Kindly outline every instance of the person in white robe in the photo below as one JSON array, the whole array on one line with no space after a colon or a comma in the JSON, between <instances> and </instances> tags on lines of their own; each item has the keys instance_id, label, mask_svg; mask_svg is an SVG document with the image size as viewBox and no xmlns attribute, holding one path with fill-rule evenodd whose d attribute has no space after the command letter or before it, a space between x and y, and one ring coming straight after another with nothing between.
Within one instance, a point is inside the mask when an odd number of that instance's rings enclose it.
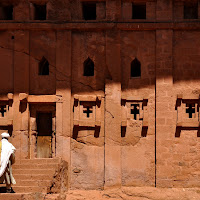
<instances>
[{"instance_id":1,"label":"person in white robe","mask_svg":"<svg viewBox=\"0 0 200 200\"><path fill-rule=\"evenodd\" d=\"M15 153L16 149L8 140L8 138L11 136L7 133L2 133L1 135L2 139L0 143L0 157L1 155L0 162L1 160L0 167L0 183L5 183L6 185L6 191L7 193L11 193L12 191L11 185L14 184L16 184L16 182L12 174L12 164L14 164L15 160Z\"/></svg>"}]
</instances>

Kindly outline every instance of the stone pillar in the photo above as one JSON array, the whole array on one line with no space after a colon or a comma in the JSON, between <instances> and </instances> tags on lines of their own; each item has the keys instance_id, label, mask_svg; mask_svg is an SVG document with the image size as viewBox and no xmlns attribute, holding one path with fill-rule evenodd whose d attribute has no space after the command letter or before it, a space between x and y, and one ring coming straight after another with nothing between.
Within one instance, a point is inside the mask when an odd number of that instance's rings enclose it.
<instances>
[{"instance_id":1,"label":"stone pillar","mask_svg":"<svg viewBox=\"0 0 200 200\"><path fill-rule=\"evenodd\" d=\"M28 107L24 104L20 104L19 95L19 93L29 93L29 32L27 31L16 31L14 37L14 48L13 53L14 61L13 65L14 69L14 89L13 110L14 111L13 118L13 137L12 141L13 145L17 147L16 157L17 159L22 158L27 158L28 156L28 129L29 111Z\"/></svg>"},{"instance_id":2,"label":"stone pillar","mask_svg":"<svg viewBox=\"0 0 200 200\"><path fill-rule=\"evenodd\" d=\"M68 163L70 167L70 148L71 126L71 77L71 31L58 31L57 33L57 37L56 60L56 94L57 96L62 98L62 103L56 103L56 156L62 156L62 158L68 162Z\"/></svg>"},{"instance_id":3,"label":"stone pillar","mask_svg":"<svg viewBox=\"0 0 200 200\"><path fill-rule=\"evenodd\" d=\"M173 1L171 0L165 1L167 0L157 0L156 9L156 17L158 21L171 21L173 18Z\"/></svg>"},{"instance_id":4,"label":"stone pillar","mask_svg":"<svg viewBox=\"0 0 200 200\"><path fill-rule=\"evenodd\" d=\"M119 21L117 20L121 19L121 0L108 0L110 1L106 1L106 19L109 21Z\"/></svg>"},{"instance_id":5,"label":"stone pillar","mask_svg":"<svg viewBox=\"0 0 200 200\"><path fill-rule=\"evenodd\" d=\"M116 31L116 32L112 30L107 32L106 39L106 64L108 68L107 70L109 71L111 80L106 80L105 93L105 187L121 187L121 67L120 44L120 33Z\"/></svg>"},{"instance_id":6,"label":"stone pillar","mask_svg":"<svg viewBox=\"0 0 200 200\"><path fill-rule=\"evenodd\" d=\"M172 48L173 40L173 30L156 30L156 42L157 40L156 49L156 161L157 159L156 166L156 181L158 187L164 187L164 186L168 187L172 186L172 182L168 179L172 178L173 172L172 162L173 158L173 154L171 151L173 144L174 137L175 131L173 127L173 122L177 120L174 117L175 105L173 105L174 100L173 99L173 75L172 77L173 61L172 56L173 52Z\"/></svg>"}]
</instances>

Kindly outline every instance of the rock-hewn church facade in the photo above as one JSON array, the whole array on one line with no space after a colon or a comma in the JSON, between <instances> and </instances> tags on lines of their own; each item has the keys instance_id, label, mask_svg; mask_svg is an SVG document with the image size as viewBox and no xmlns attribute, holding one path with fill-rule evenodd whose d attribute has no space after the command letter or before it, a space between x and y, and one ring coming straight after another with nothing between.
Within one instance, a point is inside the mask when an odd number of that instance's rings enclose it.
<instances>
[{"instance_id":1,"label":"rock-hewn church facade","mask_svg":"<svg viewBox=\"0 0 200 200\"><path fill-rule=\"evenodd\" d=\"M0 127L1 132L8 130L12 136L11 141L17 149L16 156L17 160L60 157L68 163L68 188L73 189L99 189L118 186L200 187L200 116L199 112L200 98L200 0L194 0L89 0L1 0L0 7Z\"/></svg>"}]
</instances>

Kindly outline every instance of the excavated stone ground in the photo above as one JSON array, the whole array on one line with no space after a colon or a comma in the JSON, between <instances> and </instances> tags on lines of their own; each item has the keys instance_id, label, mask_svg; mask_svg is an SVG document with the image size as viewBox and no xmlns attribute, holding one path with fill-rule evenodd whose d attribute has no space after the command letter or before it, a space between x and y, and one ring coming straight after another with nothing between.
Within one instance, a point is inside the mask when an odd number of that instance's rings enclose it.
<instances>
[{"instance_id":1,"label":"excavated stone ground","mask_svg":"<svg viewBox=\"0 0 200 200\"><path fill-rule=\"evenodd\" d=\"M109 200L107 199L114 200L200 200L200 188L163 188L143 187L124 187L120 189L110 189L102 191L92 191L80 190L68 191L66 200Z\"/></svg>"}]
</instances>

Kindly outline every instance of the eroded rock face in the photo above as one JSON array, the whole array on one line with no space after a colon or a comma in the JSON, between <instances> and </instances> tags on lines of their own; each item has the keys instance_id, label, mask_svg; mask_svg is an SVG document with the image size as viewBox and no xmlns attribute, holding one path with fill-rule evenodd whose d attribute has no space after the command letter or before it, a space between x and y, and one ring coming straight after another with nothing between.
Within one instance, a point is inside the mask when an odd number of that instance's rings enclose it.
<instances>
[{"instance_id":1,"label":"eroded rock face","mask_svg":"<svg viewBox=\"0 0 200 200\"><path fill-rule=\"evenodd\" d=\"M56 171L54 176L50 187L48 188L47 193L50 194L58 194L62 193L61 194L66 192L68 188L68 165L66 161L62 160L59 165L57 171Z\"/></svg>"}]
</instances>

